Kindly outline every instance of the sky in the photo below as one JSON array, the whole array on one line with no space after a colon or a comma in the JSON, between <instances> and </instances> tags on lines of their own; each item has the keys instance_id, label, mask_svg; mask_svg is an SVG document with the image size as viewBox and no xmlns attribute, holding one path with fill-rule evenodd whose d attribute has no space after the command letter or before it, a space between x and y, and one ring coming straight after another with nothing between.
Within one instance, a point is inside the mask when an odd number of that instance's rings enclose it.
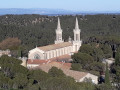
<instances>
[{"instance_id":1,"label":"sky","mask_svg":"<svg viewBox=\"0 0 120 90\"><path fill-rule=\"evenodd\" d=\"M79 11L120 11L120 0L0 0L0 8L43 8L58 9L72 10Z\"/></svg>"}]
</instances>

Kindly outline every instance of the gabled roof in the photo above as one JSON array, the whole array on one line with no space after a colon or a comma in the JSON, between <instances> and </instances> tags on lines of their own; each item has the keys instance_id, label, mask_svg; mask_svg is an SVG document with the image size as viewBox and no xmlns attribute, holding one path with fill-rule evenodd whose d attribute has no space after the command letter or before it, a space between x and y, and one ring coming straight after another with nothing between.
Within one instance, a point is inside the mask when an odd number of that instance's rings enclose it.
<instances>
[{"instance_id":1,"label":"gabled roof","mask_svg":"<svg viewBox=\"0 0 120 90\"><path fill-rule=\"evenodd\" d=\"M60 63L63 63L60 61L67 61L65 60L69 61L70 58L71 60L71 56L67 54L57 57L46 60L33 59L35 60L29 59L27 60L27 64L38 64L36 65L46 64L49 60L51 62L56 61Z\"/></svg>"},{"instance_id":2,"label":"gabled roof","mask_svg":"<svg viewBox=\"0 0 120 90\"><path fill-rule=\"evenodd\" d=\"M60 69L70 69L71 67L71 63L67 63L61 62L63 63L55 62L51 62L47 64L38 65L40 66L36 67L38 70L38 68L46 72L50 71L48 70L51 69L52 67L56 67Z\"/></svg>"},{"instance_id":3,"label":"gabled roof","mask_svg":"<svg viewBox=\"0 0 120 90\"><path fill-rule=\"evenodd\" d=\"M81 79L87 75L89 73L85 72L75 71L74 70L62 69L65 75L66 74L68 76L70 76L74 78L74 79L79 81Z\"/></svg>"},{"instance_id":4,"label":"gabled roof","mask_svg":"<svg viewBox=\"0 0 120 90\"><path fill-rule=\"evenodd\" d=\"M36 47L39 48L40 50L47 51L53 50L65 47L72 46L72 43L68 42L62 42L64 43L55 44L44 46L40 47Z\"/></svg>"},{"instance_id":5,"label":"gabled roof","mask_svg":"<svg viewBox=\"0 0 120 90\"><path fill-rule=\"evenodd\" d=\"M78 80L78 81L84 77L89 73L85 72L81 72L72 70L70 70L71 66L71 63L64 63L60 62L62 63L58 62L51 62L47 64L38 65L40 66L36 67L38 70L38 68L46 72L48 72L50 68L51 69L53 66L58 68L62 70L64 73L65 74L68 76L72 77L76 80Z\"/></svg>"},{"instance_id":6,"label":"gabled roof","mask_svg":"<svg viewBox=\"0 0 120 90\"><path fill-rule=\"evenodd\" d=\"M72 57L70 55L66 54L58 57L57 57L46 60L36 60L38 59L34 60L28 59L27 61L27 65L38 65L40 66L34 68L41 68L47 72L48 72L49 69L53 66L60 68L64 68L69 69L71 68L71 63L66 63L61 61L68 60Z\"/></svg>"},{"instance_id":7,"label":"gabled roof","mask_svg":"<svg viewBox=\"0 0 120 90\"><path fill-rule=\"evenodd\" d=\"M79 81L81 79L87 76L87 75L91 73L87 73L87 72L74 71L74 70L70 70L71 67L71 63L64 63L64 62L55 62L55 61L51 61L50 63L49 61L44 61L42 60L40 61L40 60L37 60L34 62L34 60L33 61L35 64L36 62L39 63L39 66L35 67L34 69L40 69L46 72L48 72L50 68L51 69L54 66L60 69L64 72L64 74L66 74L67 76L73 77L75 80ZM49 62L49 63L48 62Z\"/></svg>"},{"instance_id":8,"label":"gabled roof","mask_svg":"<svg viewBox=\"0 0 120 90\"><path fill-rule=\"evenodd\" d=\"M38 65L45 64L49 61L47 60L32 60L28 59L27 62L27 64L34 64Z\"/></svg>"}]
</instances>

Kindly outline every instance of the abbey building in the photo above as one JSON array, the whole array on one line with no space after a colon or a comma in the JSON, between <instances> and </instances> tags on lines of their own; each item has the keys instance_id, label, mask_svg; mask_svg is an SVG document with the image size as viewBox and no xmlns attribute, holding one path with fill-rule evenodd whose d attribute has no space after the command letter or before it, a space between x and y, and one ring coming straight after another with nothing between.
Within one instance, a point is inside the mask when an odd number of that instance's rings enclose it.
<instances>
[{"instance_id":1,"label":"abbey building","mask_svg":"<svg viewBox=\"0 0 120 90\"><path fill-rule=\"evenodd\" d=\"M76 17L75 29L73 30L74 38L72 42L70 37L69 36L69 40L68 42L64 42L64 40L62 38L62 33L65 32L61 29L60 20L58 17L58 23L56 31L56 39L54 44L40 47L37 47L29 51L28 58L28 59L35 60L46 60L62 56L63 55L69 54L69 55L73 53L78 51L82 43L81 39L80 38L80 34L81 30L79 29L78 20Z\"/></svg>"}]
</instances>

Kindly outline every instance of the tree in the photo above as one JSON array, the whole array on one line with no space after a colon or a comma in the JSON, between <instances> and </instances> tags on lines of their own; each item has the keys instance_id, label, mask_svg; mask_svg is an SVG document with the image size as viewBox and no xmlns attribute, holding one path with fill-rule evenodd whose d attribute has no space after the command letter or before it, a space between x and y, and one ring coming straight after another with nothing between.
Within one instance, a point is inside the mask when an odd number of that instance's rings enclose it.
<instances>
[{"instance_id":1,"label":"tree","mask_svg":"<svg viewBox=\"0 0 120 90\"><path fill-rule=\"evenodd\" d=\"M115 58L115 62L116 66L119 65L120 67L120 53L118 52L117 51Z\"/></svg>"},{"instance_id":2,"label":"tree","mask_svg":"<svg viewBox=\"0 0 120 90\"><path fill-rule=\"evenodd\" d=\"M78 82L77 85L79 86L79 90L96 90L96 86L93 84L89 82Z\"/></svg>"},{"instance_id":3,"label":"tree","mask_svg":"<svg viewBox=\"0 0 120 90\"><path fill-rule=\"evenodd\" d=\"M19 89L23 89L26 85L27 87L28 80L26 75L21 73L17 73L14 79L13 78L14 85L13 83L13 88Z\"/></svg>"},{"instance_id":4,"label":"tree","mask_svg":"<svg viewBox=\"0 0 120 90\"><path fill-rule=\"evenodd\" d=\"M116 86L119 90L120 86L119 84L120 82L120 54L117 50L117 52L115 56L115 63L112 67L113 72L111 72L115 75L114 82L115 83L117 83L117 86Z\"/></svg>"},{"instance_id":5,"label":"tree","mask_svg":"<svg viewBox=\"0 0 120 90\"><path fill-rule=\"evenodd\" d=\"M104 71L105 67L105 65L103 63L99 62L93 62L90 66L89 68L92 70L100 72L100 71Z\"/></svg>"},{"instance_id":6,"label":"tree","mask_svg":"<svg viewBox=\"0 0 120 90\"><path fill-rule=\"evenodd\" d=\"M75 81L74 80L74 79L69 78L71 77L54 77L49 79L48 78L47 84L45 88L48 90L80 90Z\"/></svg>"},{"instance_id":7,"label":"tree","mask_svg":"<svg viewBox=\"0 0 120 90\"><path fill-rule=\"evenodd\" d=\"M88 54L92 56L93 54L93 47L89 44L83 44L80 48L79 52L80 50L80 52Z\"/></svg>"},{"instance_id":8,"label":"tree","mask_svg":"<svg viewBox=\"0 0 120 90\"><path fill-rule=\"evenodd\" d=\"M100 62L101 62L104 57L104 55L103 51L99 48L94 48L93 53L93 57L95 61Z\"/></svg>"},{"instance_id":9,"label":"tree","mask_svg":"<svg viewBox=\"0 0 120 90\"><path fill-rule=\"evenodd\" d=\"M120 83L120 66L115 66L115 68L116 74L115 72L116 75L115 82ZM120 85L119 86L120 88Z\"/></svg>"},{"instance_id":10,"label":"tree","mask_svg":"<svg viewBox=\"0 0 120 90\"><path fill-rule=\"evenodd\" d=\"M34 80L35 83L42 83L46 82L47 79L50 78L49 74L48 74L45 72L41 70L31 70L29 73L29 77L28 75L29 78Z\"/></svg>"},{"instance_id":11,"label":"tree","mask_svg":"<svg viewBox=\"0 0 120 90\"><path fill-rule=\"evenodd\" d=\"M100 47L97 47L96 43L91 43L89 44L83 44L80 49L79 51L83 53L84 53L88 54L94 58L94 61L101 61L102 58L103 60L104 54ZM98 46L99 46L99 45L98 44Z\"/></svg>"},{"instance_id":12,"label":"tree","mask_svg":"<svg viewBox=\"0 0 120 90\"><path fill-rule=\"evenodd\" d=\"M108 68L108 64L106 64L106 68L105 75L105 82L106 86L111 86L110 81L109 71Z\"/></svg>"},{"instance_id":13,"label":"tree","mask_svg":"<svg viewBox=\"0 0 120 90\"><path fill-rule=\"evenodd\" d=\"M111 58L112 56L112 47L111 49L110 45L106 44L105 45L103 44L99 46L102 48L100 49L102 49L104 54L106 58Z\"/></svg>"},{"instance_id":14,"label":"tree","mask_svg":"<svg viewBox=\"0 0 120 90\"><path fill-rule=\"evenodd\" d=\"M97 85L97 90L116 90L116 88L114 87L107 86L107 85L103 83L101 84L98 86Z\"/></svg>"},{"instance_id":15,"label":"tree","mask_svg":"<svg viewBox=\"0 0 120 90\"><path fill-rule=\"evenodd\" d=\"M31 85L24 89L25 90L41 90L40 86L37 84L33 84L35 85Z\"/></svg>"},{"instance_id":16,"label":"tree","mask_svg":"<svg viewBox=\"0 0 120 90\"><path fill-rule=\"evenodd\" d=\"M87 69L89 69L90 64L93 63L94 59L93 61L93 57L85 53L77 52L79 53L75 53L72 57L73 61L73 63L78 63L82 65L82 68Z\"/></svg>"},{"instance_id":17,"label":"tree","mask_svg":"<svg viewBox=\"0 0 120 90\"><path fill-rule=\"evenodd\" d=\"M65 75L62 70L57 68L58 67L52 67L48 72L49 75L53 77L65 77Z\"/></svg>"},{"instance_id":18,"label":"tree","mask_svg":"<svg viewBox=\"0 0 120 90\"><path fill-rule=\"evenodd\" d=\"M79 63L72 63L71 68L73 70L81 71L82 69L82 65Z\"/></svg>"},{"instance_id":19,"label":"tree","mask_svg":"<svg viewBox=\"0 0 120 90\"><path fill-rule=\"evenodd\" d=\"M0 62L1 70L5 75L6 76L12 78L17 74L15 73L20 73L27 74L28 73L28 69L20 65L20 64L23 62L15 58L11 57L9 57L5 55L6 56L2 56L0 59Z\"/></svg>"},{"instance_id":20,"label":"tree","mask_svg":"<svg viewBox=\"0 0 120 90\"><path fill-rule=\"evenodd\" d=\"M3 49L14 49L19 48L17 47L21 44L21 40L20 40L17 38L8 38L4 40L0 43L0 48Z\"/></svg>"},{"instance_id":21,"label":"tree","mask_svg":"<svg viewBox=\"0 0 120 90\"><path fill-rule=\"evenodd\" d=\"M10 79L10 78L4 76L4 74L0 72L0 89L5 88L3 89L8 89L9 86L8 83Z\"/></svg>"}]
</instances>

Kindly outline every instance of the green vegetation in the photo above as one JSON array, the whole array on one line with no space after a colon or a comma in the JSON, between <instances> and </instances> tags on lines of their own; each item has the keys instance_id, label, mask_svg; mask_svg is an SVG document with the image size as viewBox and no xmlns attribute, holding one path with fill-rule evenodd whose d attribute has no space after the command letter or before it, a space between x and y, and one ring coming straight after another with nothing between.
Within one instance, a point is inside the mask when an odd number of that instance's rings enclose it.
<instances>
[{"instance_id":1,"label":"green vegetation","mask_svg":"<svg viewBox=\"0 0 120 90\"><path fill-rule=\"evenodd\" d=\"M55 67L53 67L49 70L48 74L53 77L64 77L65 75L62 70Z\"/></svg>"},{"instance_id":2,"label":"green vegetation","mask_svg":"<svg viewBox=\"0 0 120 90\"><path fill-rule=\"evenodd\" d=\"M120 66L120 52L117 52L115 58L115 62L116 66Z\"/></svg>"},{"instance_id":3,"label":"green vegetation","mask_svg":"<svg viewBox=\"0 0 120 90\"><path fill-rule=\"evenodd\" d=\"M115 61L115 65L114 63L111 67L111 71L113 78L113 83L116 84L117 89L120 89L120 83L119 85L120 81L120 52L116 52Z\"/></svg>"},{"instance_id":4,"label":"green vegetation","mask_svg":"<svg viewBox=\"0 0 120 90\"><path fill-rule=\"evenodd\" d=\"M19 47L18 52L18 57L22 57L22 52L21 47Z\"/></svg>"},{"instance_id":5,"label":"green vegetation","mask_svg":"<svg viewBox=\"0 0 120 90\"><path fill-rule=\"evenodd\" d=\"M119 55L120 49L120 15L88 15L82 16L80 15L76 17L78 17L80 29L81 29L81 38L83 42L83 44L80 49L78 53L77 53L72 56L73 60L71 69L81 71L87 71L97 75L99 75L99 71L104 71L105 67L103 63L102 62L103 58L108 58L113 57L113 53L117 53L115 55L115 64L111 66L110 79L112 75L113 83L120 83L120 53ZM46 16L36 15L32 14L34 15L8 15L0 16L0 49L5 50L5 49L9 49L12 51L12 55L16 57L25 56L27 56L29 50L32 49L37 46L42 46L50 44L53 44L55 39L55 30L57 26L57 17L55 16ZM113 88L109 88L104 84L97 86L94 85L90 83L76 83L72 78L65 76L61 70L54 67L48 72L50 73L46 73L40 70L29 70L25 68L20 65L21 61L18 60L14 58L6 57L8 56L4 56L0 58L0 64L1 68L0 73L0 89L12 89L37 90L89 90L95 90L93 89L102 90L109 90ZM63 37L65 41L67 41L69 36L73 37L73 30L75 26L75 18L76 16L67 15L65 16L60 16L61 24L63 31ZM120 89L120 85L118 84L117 84L117 88Z\"/></svg>"},{"instance_id":6,"label":"green vegetation","mask_svg":"<svg viewBox=\"0 0 120 90\"><path fill-rule=\"evenodd\" d=\"M36 15L32 14L34 15L8 15L0 16L0 44L6 39L10 37L13 38L17 37L20 41L21 39L21 44L22 52L24 56L27 56L28 51L33 48L37 46L42 46L50 44L53 44L55 39L55 30L57 27L57 17L55 16L46 16ZM104 56L106 57L111 57L112 52L111 51L113 49L113 45L116 45L117 49L119 47L120 43L120 21L120 15L87 15L83 16L79 15L80 16L77 16L79 21L79 25L81 30L81 37L83 41L84 44L91 43L97 43L105 45L102 49L103 49L103 53L107 54ZM60 16L61 24L61 26L63 30L63 37L65 41L67 41L69 36L71 36L73 39L73 30L75 27L75 18L76 16L67 15L65 16ZM5 49L9 48L13 50L14 49L18 50L17 46L16 48L4 47L4 45L0 45L0 49ZM109 52L110 50L110 53L107 52ZM106 47L108 48L105 48Z\"/></svg>"},{"instance_id":7,"label":"green vegetation","mask_svg":"<svg viewBox=\"0 0 120 90\"><path fill-rule=\"evenodd\" d=\"M46 72L39 70L29 70L26 68L20 65L21 63L21 61L17 59L10 57L6 56L2 56L0 59L0 68L1 66L0 73L0 89L7 90L38 90L82 90L80 89L85 90L89 88L89 90L92 90L96 88L93 84L89 82L80 83L74 82L76 81L72 78L65 75L62 71L62 70L55 68L57 67L52 67L47 74Z\"/></svg>"},{"instance_id":8,"label":"green vegetation","mask_svg":"<svg viewBox=\"0 0 120 90\"><path fill-rule=\"evenodd\" d=\"M78 53L75 53L72 57L73 61L72 64L72 68L70 69L81 71L85 71L83 70L90 72L94 74L99 75L100 70L101 71L104 71L105 67L104 69L104 64L102 63L102 59L105 57L102 49L101 48L101 47L94 43L95 44L92 43L90 44L83 44L80 49Z\"/></svg>"},{"instance_id":9,"label":"green vegetation","mask_svg":"<svg viewBox=\"0 0 120 90\"><path fill-rule=\"evenodd\" d=\"M105 75L105 82L106 86L110 87L111 83L110 84L110 79L108 67L108 64L106 64L106 68Z\"/></svg>"}]
</instances>

